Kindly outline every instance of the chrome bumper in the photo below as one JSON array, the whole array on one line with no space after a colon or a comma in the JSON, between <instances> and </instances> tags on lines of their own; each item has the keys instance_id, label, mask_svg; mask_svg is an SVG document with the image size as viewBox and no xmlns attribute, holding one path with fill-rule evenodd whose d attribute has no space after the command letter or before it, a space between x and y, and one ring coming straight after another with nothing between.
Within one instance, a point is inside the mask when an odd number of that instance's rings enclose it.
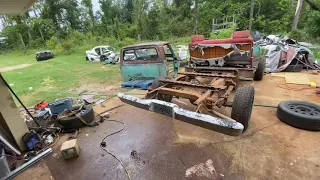
<instances>
[{"instance_id":1,"label":"chrome bumper","mask_svg":"<svg viewBox=\"0 0 320 180\"><path fill-rule=\"evenodd\" d=\"M240 135L243 131L244 127L241 123L231 121L219 118L204 114L202 114L191 111L186 110L181 108L175 104L167 102L154 99L141 99L133 96L122 94L124 93L118 93L117 97L119 97L121 101L139 108L147 110L153 112L159 113L173 118L179 120L195 125L229 135L236 136Z\"/></svg>"}]
</instances>

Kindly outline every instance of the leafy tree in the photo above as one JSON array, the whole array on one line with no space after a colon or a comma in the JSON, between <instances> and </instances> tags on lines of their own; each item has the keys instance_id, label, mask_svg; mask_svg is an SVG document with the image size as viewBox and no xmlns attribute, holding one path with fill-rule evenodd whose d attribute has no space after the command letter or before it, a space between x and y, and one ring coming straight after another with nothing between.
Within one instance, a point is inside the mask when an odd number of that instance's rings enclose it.
<instances>
[{"instance_id":1,"label":"leafy tree","mask_svg":"<svg viewBox=\"0 0 320 180\"><path fill-rule=\"evenodd\" d=\"M221 38L228 37L231 32L235 29L240 30L248 29L249 25L250 7L250 0L229 0L225 1L217 0L99 0L100 10L94 13L92 0L38 0L26 14L19 16L0 16L0 21L2 29L0 35L8 38L5 43L1 43L1 50L5 49L28 48L39 48L46 45L59 51L67 54L73 52L75 47L86 46L90 47L106 43L118 46L126 45L134 42L138 39L147 40L165 40L176 37L190 37L193 33L203 34L207 37L216 38ZM298 39L303 40L307 38L315 41L320 35L319 27L320 21L320 0L305 0L302 7L298 25L296 30L291 31L295 10L298 0L255 0L252 29L254 31L259 31L264 34L274 33L281 34L279 33L288 34ZM212 34L212 25L213 19L222 21L227 18L231 19L235 18L237 23L237 27L231 27L225 32L218 34Z\"/></svg>"},{"instance_id":2,"label":"leafy tree","mask_svg":"<svg viewBox=\"0 0 320 180\"><path fill-rule=\"evenodd\" d=\"M90 0L82 0L82 4L84 5L86 9L86 13L90 14L89 15L92 27L94 27L95 23L95 19L93 9L92 1Z\"/></svg>"}]
</instances>

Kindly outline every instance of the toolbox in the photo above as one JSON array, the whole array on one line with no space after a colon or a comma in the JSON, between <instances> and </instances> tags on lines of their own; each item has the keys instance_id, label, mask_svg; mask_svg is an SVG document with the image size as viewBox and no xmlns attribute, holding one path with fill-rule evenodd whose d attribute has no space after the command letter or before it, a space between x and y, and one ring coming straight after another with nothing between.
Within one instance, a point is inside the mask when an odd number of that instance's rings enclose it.
<instances>
[{"instance_id":1,"label":"toolbox","mask_svg":"<svg viewBox=\"0 0 320 180\"><path fill-rule=\"evenodd\" d=\"M70 98L66 98L64 99L63 99L52 102L49 103L50 110L52 114L59 114L65 110L66 109L71 109L72 107L72 99Z\"/></svg>"}]
</instances>

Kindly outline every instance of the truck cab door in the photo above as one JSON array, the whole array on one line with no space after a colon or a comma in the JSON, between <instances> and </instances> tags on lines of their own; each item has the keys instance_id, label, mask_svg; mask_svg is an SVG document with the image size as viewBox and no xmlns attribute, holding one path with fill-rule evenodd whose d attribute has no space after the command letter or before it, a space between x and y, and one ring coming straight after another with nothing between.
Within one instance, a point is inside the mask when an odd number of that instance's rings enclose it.
<instances>
[{"instance_id":1,"label":"truck cab door","mask_svg":"<svg viewBox=\"0 0 320 180\"><path fill-rule=\"evenodd\" d=\"M173 64L174 76L175 77L177 76L179 65L179 60L170 44L166 44L164 45L163 46L165 55L167 59L167 63L168 62Z\"/></svg>"}]
</instances>

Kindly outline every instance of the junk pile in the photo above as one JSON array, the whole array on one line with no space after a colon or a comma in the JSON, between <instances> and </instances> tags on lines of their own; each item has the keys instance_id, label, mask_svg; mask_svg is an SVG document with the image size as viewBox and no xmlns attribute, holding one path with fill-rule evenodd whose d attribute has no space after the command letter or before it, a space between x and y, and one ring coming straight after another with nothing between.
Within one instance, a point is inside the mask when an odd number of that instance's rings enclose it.
<instances>
[{"instance_id":1,"label":"junk pile","mask_svg":"<svg viewBox=\"0 0 320 180\"><path fill-rule=\"evenodd\" d=\"M80 146L77 137L81 130L80 128L87 126L92 127L98 126L99 124L104 122L110 116L106 112L99 114L99 118L95 122L96 116L93 110L93 106L98 103L102 103L103 99L95 103L89 103L85 100L72 102L74 100L70 98L66 98L50 102L46 102L44 101L32 107L26 108L20 111L21 116L23 117L30 131L25 134L22 138L22 140L25 145L27 150L26 153L22 153L14 148L0 136L0 179L10 179L17 175L22 171L26 169L52 152L52 148L60 139L59 135L62 133L73 133L67 141L63 142L61 148L60 147L61 156L66 160L78 157L80 154Z\"/></svg>"},{"instance_id":2,"label":"junk pile","mask_svg":"<svg viewBox=\"0 0 320 180\"><path fill-rule=\"evenodd\" d=\"M23 117L28 127L32 129L36 129L40 127L43 128L50 128L55 127L61 129L62 131L66 131L75 130L85 126L94 126L93 119L94 121L95 117L92 107L93 103L90 103L84 100L80 102L76 102L76 104L73 104L73 100L70 98L64 98L66 99L57 100L53 102L42 102L33 107L26 110L21 108L20 113L22 117Z\"/></svg>"},{"instance_id":3,"label":"junk pile","mask_svg":"<svg viewBox=\"0 0 320 180\"><path fill-rule=\"evenodd\" d=\"M258 45L260 49L260 54L266 56L266 72L270 73L271 72L279 72L283 71L290 72L300 72L303 68L308 69L316 70L320 69L320 67L312 52L309 48L312 47L312 44L297 41L288 37L287 36L281 39L279 35L269 35L263 38L259 33L255 33L253 36L255 40L255 45Z\"/></svg>"},{"instance_id":4,"label":"junk pile","mask_svg":"<svg viewBox=\"0 0 320 180\"><path fill-rule=\"evenodd\" d=\"M180 62L180 67L186 67L184 66L188 65L188 59L190 58L189 53L189 51L188 46L184 45L178 45L177 47L176 45L177 51L177 53L181 61Z\"/></svg>"}]
</instances>

